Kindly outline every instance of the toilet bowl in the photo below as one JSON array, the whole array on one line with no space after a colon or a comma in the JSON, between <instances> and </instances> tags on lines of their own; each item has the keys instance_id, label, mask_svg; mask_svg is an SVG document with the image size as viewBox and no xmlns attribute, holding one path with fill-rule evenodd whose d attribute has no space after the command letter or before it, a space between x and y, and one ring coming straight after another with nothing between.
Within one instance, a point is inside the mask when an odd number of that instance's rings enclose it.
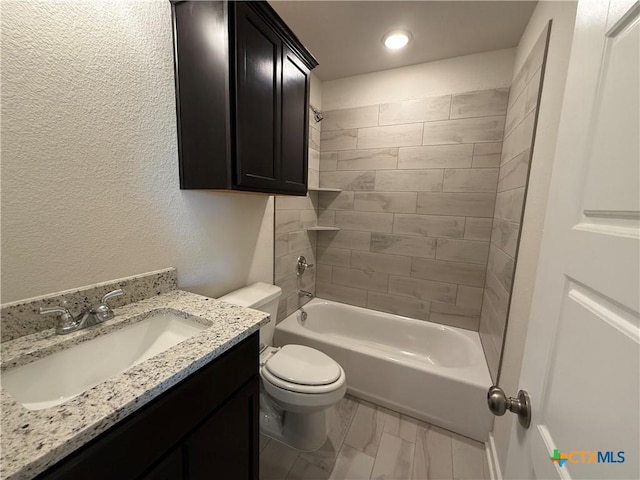
<instances>
[{"instance_id":1,"label":"toilet bowl","mask_svg":"<svg viewBox=\"0 0 640 480\"><path fill-rule=\"evenodd\" d=\"M346 392L346 376L341 366L327 355L315 349L300 345L286 345L282 347L272 347L279 299L281 292L280 287L263 283L257 283L225 295L218 300L270 313L270 322L260 329L260 363L259 372L261 379L260 410L260 426L262 433L301 451L312 451L321 447L325 442L327 437L325 414L327 409L342 399Z\"/></svg>"}]
</instances>

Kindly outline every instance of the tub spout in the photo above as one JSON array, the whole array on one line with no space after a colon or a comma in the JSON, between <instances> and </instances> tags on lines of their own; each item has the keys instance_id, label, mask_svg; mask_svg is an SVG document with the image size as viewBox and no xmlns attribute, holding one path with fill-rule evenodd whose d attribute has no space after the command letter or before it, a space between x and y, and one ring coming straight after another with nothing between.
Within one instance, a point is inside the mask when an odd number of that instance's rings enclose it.
<instances>
[{"instance_id":1,"label":"tub spout","mask_svg":"<svg viewBox=\"0 0 640 480\"><path fill-rule=\"evenodd\" d=\"M314 294L310 292L302 290L298 290L298 292L299 296L304 297L313 298L314 296Z\"/></svg>"}]
</instances>

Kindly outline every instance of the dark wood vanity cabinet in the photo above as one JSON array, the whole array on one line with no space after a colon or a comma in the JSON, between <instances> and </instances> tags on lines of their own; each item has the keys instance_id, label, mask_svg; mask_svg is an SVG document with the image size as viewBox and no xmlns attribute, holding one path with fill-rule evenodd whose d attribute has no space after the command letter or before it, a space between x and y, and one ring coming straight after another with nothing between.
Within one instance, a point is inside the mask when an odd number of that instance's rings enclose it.
<instances>
[{"instance_id":1,"label":"dark wood vanity cabinet","mask_svg":"<svg viewBox=\"0 0 640 480\"><path fill-rule=\"evenodd\" d=\"M309 73L318 63L266 2L174 1L172 5L174 28L174 49L181 189L219 189L303 195L307 192L308 102L310 83Z\"/></svg>"},{"instance_id":2,"label":"dark wood vanity cabinet","mask_svg":"<svg viewBox=\"0 0 640 480\"><path fill-rule=\"evenodd\" d=\"M112 480L167 480L258 479L259 419L258 334L256 333L154 400L39 476L38 480L76 480L89 479Z\"/></svg>"}]
</instances>

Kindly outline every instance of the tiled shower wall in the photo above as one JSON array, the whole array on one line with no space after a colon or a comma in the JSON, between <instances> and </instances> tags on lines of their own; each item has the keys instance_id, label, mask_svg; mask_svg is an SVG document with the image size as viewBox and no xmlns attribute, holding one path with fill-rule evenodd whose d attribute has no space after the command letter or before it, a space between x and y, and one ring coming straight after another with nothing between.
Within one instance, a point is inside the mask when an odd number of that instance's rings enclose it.
<instances>
[{"instance_id":1,"label":"tiled shower wall","mask_svg":"<svg viewBox=\"0 0 640 480\"><path fill-rule=\"evenodd\" d=\"M315 250L317 237L316 232L306 230L306 228L317 224L317 192L310 191L306 196L275 196L275 247L274 283L282 288L277 321L281 320L310 300L305 297L300 297L297 292L298 289L315 292L315 267L308 269L300 278L296 274L296 264L298 256L303 255L309 264L315 264ZM319 177L320 123L316 123L310 110L309 117L308 184L309 188L318 187Z\"/></svg>"},{"instance_id":2,"label":"tiled shower wall","mask_svg":"<svg viewBox=\"0 0 640 480\"><path fill-rule=\"evenodd\" d=\"M510 91L498 180L496 205L493 217L493 223L479 333L493 380L497 380L501 352L507 320L510 297L514 275L516 256L533 145L535 124L543 73L544 56L548 37L549 25L542 33L520 70L515 74Z\"/></svg>"},{"instance_id":3,"label":"tiled shower wall","mask_svg":"<svg viewBox=\"0 0 640 480\"><path fill-rule=\"evenodd\" d=\"M318 224L340 228L339 232L317 232L317 296L324 298L421 319L478 330L499 172L501 146L507 109L508 89L498 89L380 104L325 112L321 135L320 186L343 189L341 193L319 192Z\"/></svg>"}]
</instances>

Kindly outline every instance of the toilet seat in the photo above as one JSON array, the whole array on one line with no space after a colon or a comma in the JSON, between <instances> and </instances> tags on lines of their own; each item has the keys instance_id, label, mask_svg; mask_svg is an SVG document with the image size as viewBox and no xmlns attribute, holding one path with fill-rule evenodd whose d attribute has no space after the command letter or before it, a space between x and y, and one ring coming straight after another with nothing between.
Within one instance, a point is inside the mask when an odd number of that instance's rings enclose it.
<instances>
[{"instance_id":1,"label":"toilet seat","mask_svg":"<svg viewBox=\"0 0 640 480\"><path fill-rule=\"evenodd\" d=\"M340 365L328 356L315 349L300 345L286 345L269 357L260 370L262 378L274 386L293 392L308 394L319 394L331 392L340 388L345 382L345 374Z\"/></svg>"},{"instance_id":2,"label":"toilet seat","mask_svg":"<svg viewBox=\"0 0 640 480\"><path fill-rule=\"evenodd\" d=\"M327 355L315 349L301 345L290 344L283 347L266 361L265 366L270 373L281 380L295 384L315 386L326 385L333 383L340 377L340 369L337 363Z\"/></svg>"}]
</instances>

